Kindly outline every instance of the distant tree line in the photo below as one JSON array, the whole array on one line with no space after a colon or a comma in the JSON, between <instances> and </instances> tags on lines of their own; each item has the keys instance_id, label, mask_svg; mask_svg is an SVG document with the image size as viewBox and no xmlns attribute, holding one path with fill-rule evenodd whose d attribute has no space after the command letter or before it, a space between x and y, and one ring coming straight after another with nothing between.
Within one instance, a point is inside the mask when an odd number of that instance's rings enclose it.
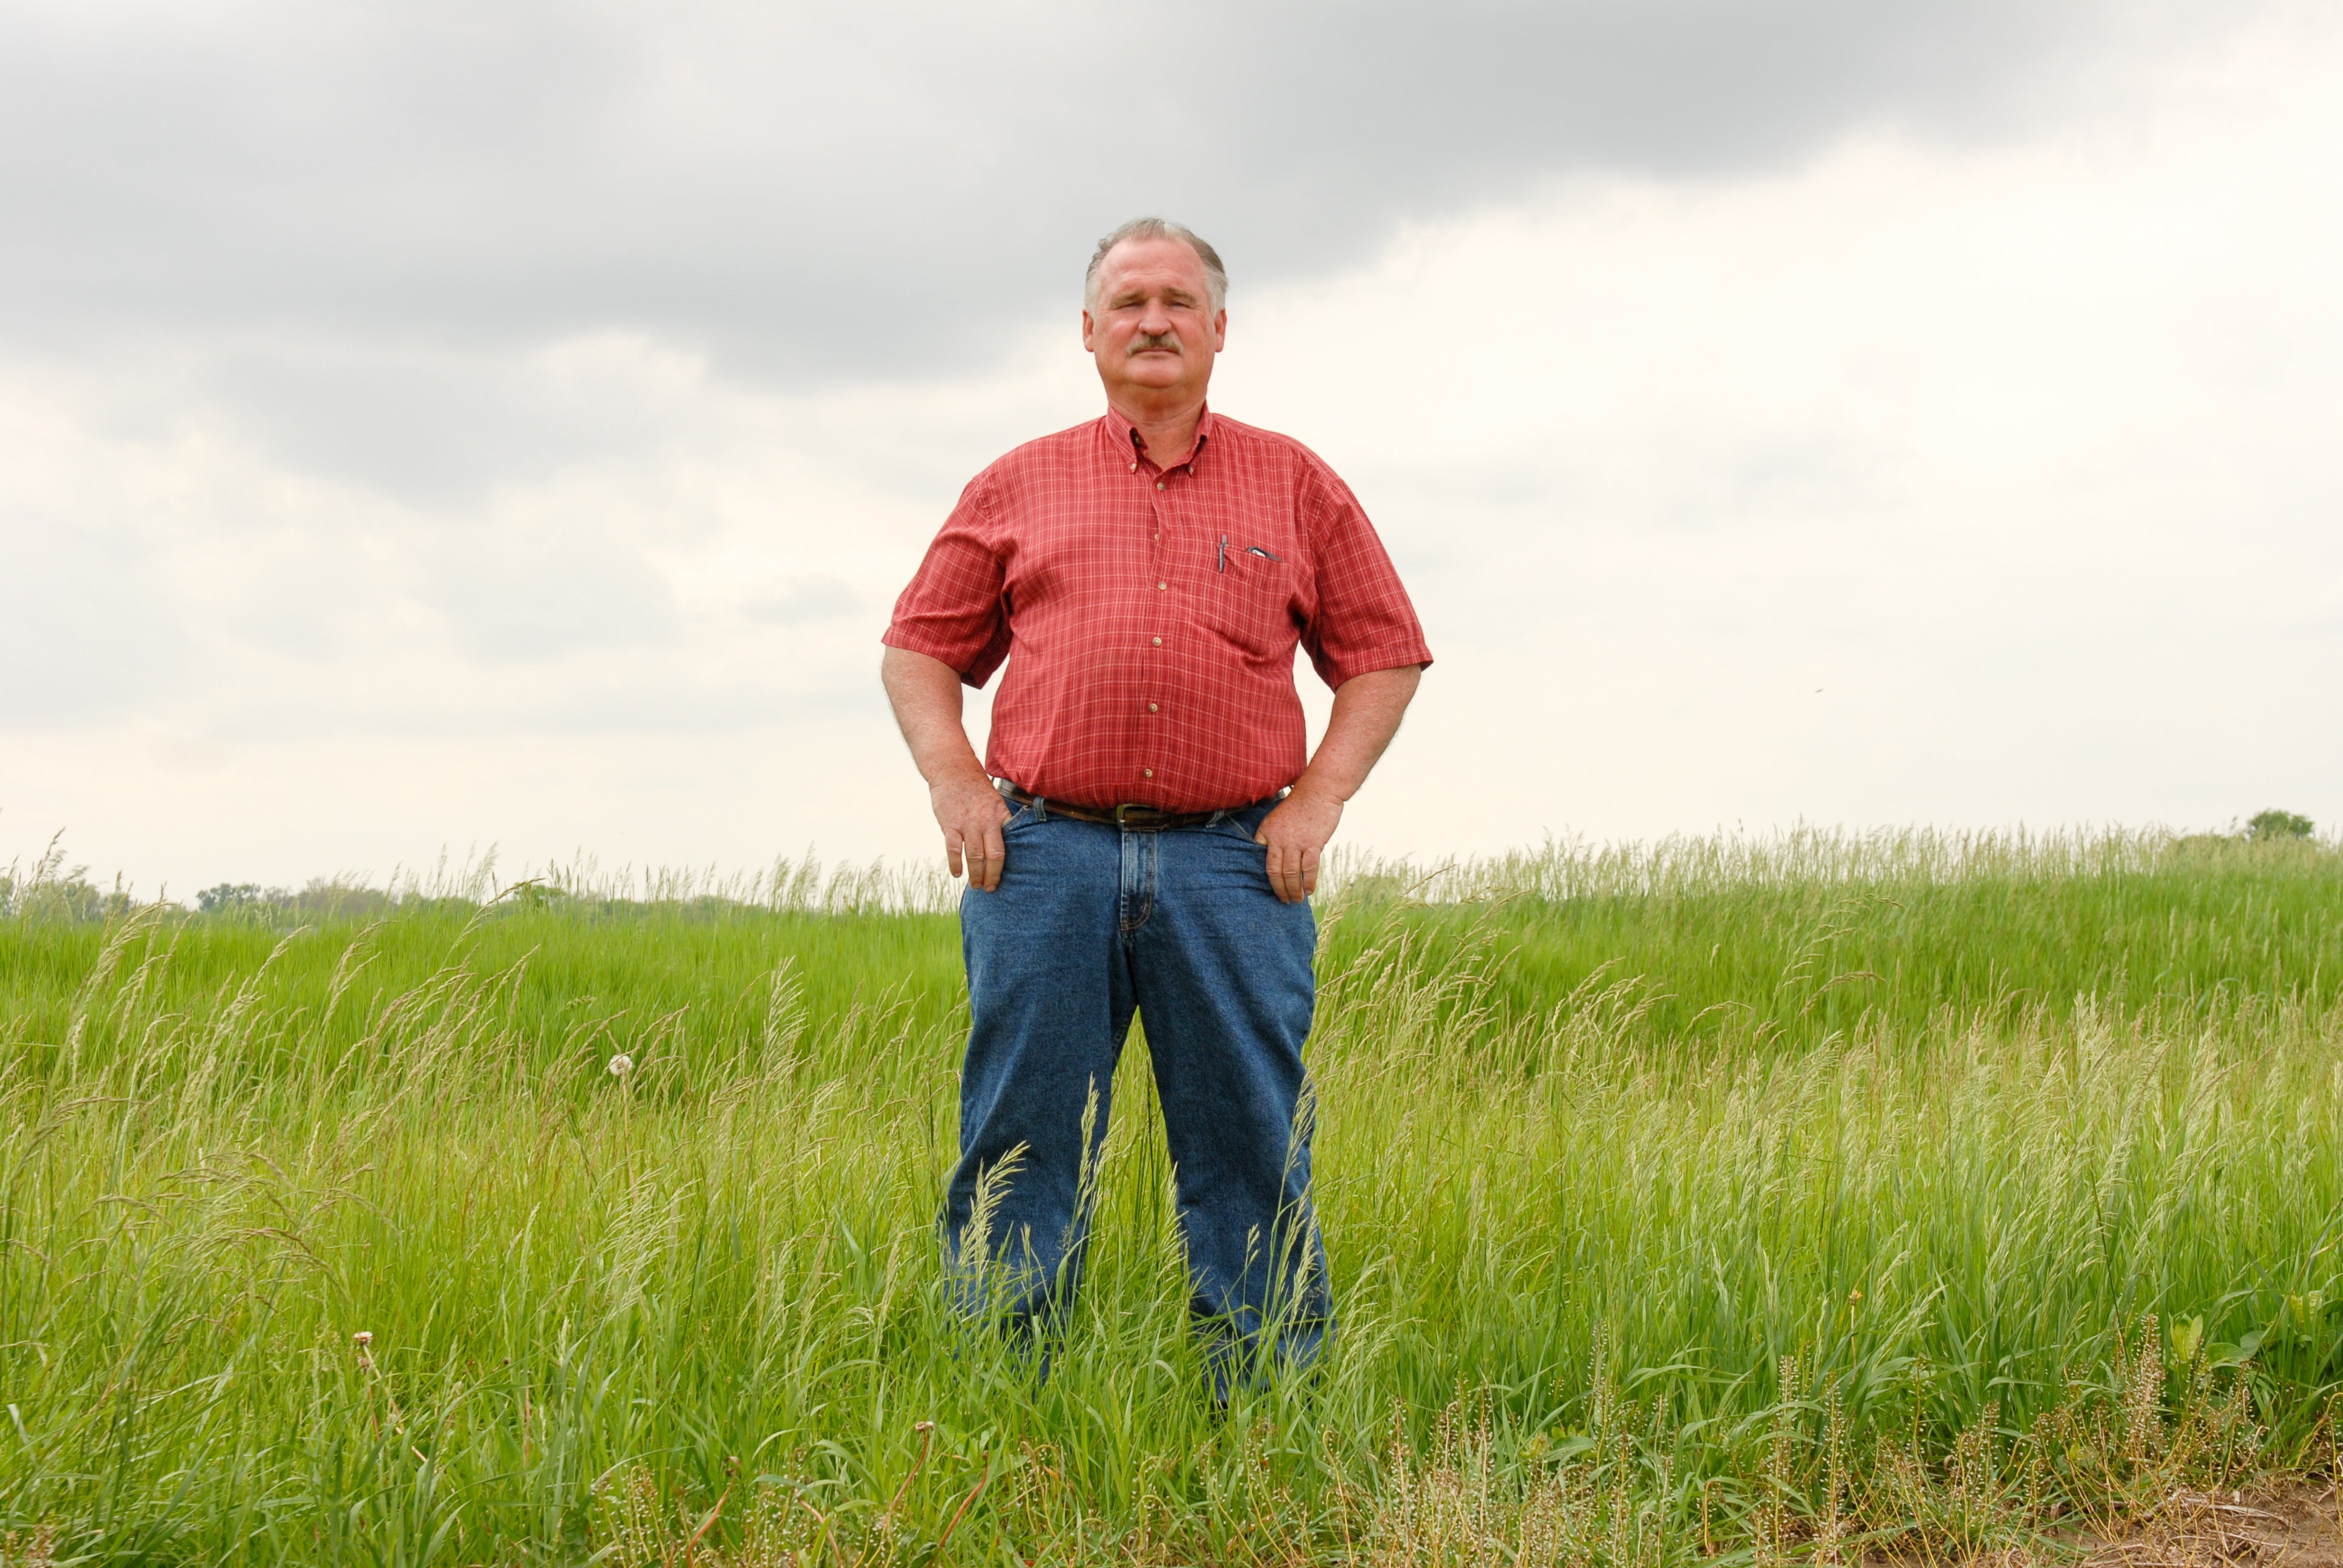
<instances>
[{"instance_id":1,"label":"distant tree line","mask_svg":"<svg viewBox=\"0 0 2343 1568\"><path fill-rule=\"evenodd\" d=\"M197 892L192 916L266 924L296 924L314 920L363 918L389 910L397 900L387 891L316 878L299 890L225 882ZM14 867L0 874L0 919L17 918L83 922L104 922L159 900L136 899L118 883L108 890L91 883L85 867L65 868L45 860L29 873Z\"/></svg>"},{"instance_id":2,"label":"distant tree line","mask_svg":"<svg viewBox=\"0 0 2343 1568\"><path fill-rule=\"evenodd\" d=\"M385 891L326 879L313 879L301 890L223 882L196 892L196 912L206 917L253 920L261 923L281 923L314 919L348 919L388 911L397 900Z\"/></svg>"},{"instance_id":3,"label":"distant tree line","mask_svg":"<svg viewBox=\"0 0 2343 1568\"><path fill-rule=\"evenodd\" d=\"M319 877L298 890L224 881L196 892L193 911L177 903L167 906L196 918L286 926L320 920L371 918L409 900L380 890ZM110 890L89 882L86 867L64 868L62 852L53 843L29 871L15 864L0 875L0 918L45 919L75 922L102 922L157 901L135 899L118 881ZM2308 843L2315 838L2315 822L2305 815L2273 808L2259 812L2226 833L2189 834L2173 840L2182 851L2215 850L2232 846ZM538 910L572 901L574 894L533 879L504 890L500 899L515 909ZM729 901L723 897L705 896L685 901L716 908ZM607 909L627 904L628 900L588 899L586 903Z\"/></svg>"},{"instance_id":4,"label":"distant tree line","mask_svg":"<svg viewBox=\"0 0 2343 1568\"><path fill-rule=\"evenodd\" d=\"M2309 818L2285 810L2272 809L2260 811L2247 821L2245 836L2251 840L2305 839L2313 836L2315 825Z\"/></svg>"}]
</instances>

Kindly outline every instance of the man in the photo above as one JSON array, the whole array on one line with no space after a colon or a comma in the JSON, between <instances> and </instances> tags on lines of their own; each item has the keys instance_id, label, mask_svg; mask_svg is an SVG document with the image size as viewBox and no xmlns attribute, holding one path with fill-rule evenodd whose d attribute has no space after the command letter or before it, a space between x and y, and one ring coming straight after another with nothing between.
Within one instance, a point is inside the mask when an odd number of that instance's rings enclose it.
<instances>
[{"instance_id":1,"label":"man","mask_svg":"<svg viewBox=\"0 0 2343 1568\"><path fill-rule=\"evenodd\" d=\"M1081 336L1107 393L1106 416L1015 449L971 481L896 606L881 676L942 831L951 874L970 879L960 910L972 1019L961 1083L960 1157L949 1188L943 1229L971 1304L1038 1328L1068 1306L1080 1271L1113 1070L1135 1009L1142 1016L1172 1159L1195 1316L1205 1324L1215 1394L1269 1358L1306 1363L1332 1324L1324 1258L1308 1201L1310 1119L1302 1050L1313 1016L1315 924L1308 904L1325 844L1397 727L1430 656L1411 605L1371 525L1341 479L1301 444L1209 412L1205 391L1225 336L1225 272L1215 250L1182 226L1141 218L1106 236L1089 265ZM1337 694L1327 732L1308 761L1292 663L1298 643ZM980 687L1007 660L981 765L961 725L960 683Z\"/></svg>"}]
</instances>

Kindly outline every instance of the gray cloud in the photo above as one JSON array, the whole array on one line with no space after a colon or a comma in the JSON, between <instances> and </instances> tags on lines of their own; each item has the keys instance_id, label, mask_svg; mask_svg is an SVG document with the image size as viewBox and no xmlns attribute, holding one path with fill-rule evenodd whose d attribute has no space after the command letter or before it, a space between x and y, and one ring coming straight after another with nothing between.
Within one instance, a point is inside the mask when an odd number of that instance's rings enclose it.
<instances>
[{"instance_id":1,"label":"gray cloud","mask_svg":"<svg viewBox=\"0 0 2343 1568\"><path fill-rule=\"evenodd\" d=\"M2106 0L1975 0L1960 5L1881 5L1878 0L1547 0L1544 3L1201 5L1142 24L1129 11L1083 5L580 7L547 0L146 6L74 1L0 12L0 326L22 342L109 331L237 331L496 348L601 327L644 328L706 347L724 367L780 383L912 375L981 355L1034 310L1069 304L1091 236L1139 209L1171 210L1218 237L1244 286L1350 259L1401 222L1505 196L1544 176L1589 167L1702 176L1780 165L1859 125L1893 122L1930 135L1989 135L2036 115L2112 32Z\"/></svg>"}]
</instances>

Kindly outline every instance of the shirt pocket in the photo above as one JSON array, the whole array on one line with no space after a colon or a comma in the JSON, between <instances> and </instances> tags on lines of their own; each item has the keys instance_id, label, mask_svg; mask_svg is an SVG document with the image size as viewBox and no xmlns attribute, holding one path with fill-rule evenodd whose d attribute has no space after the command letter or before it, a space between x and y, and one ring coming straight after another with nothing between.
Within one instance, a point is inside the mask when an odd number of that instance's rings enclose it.
<instances>
[{"instance_id":1,"label":"shirt pocket","mask_svg":"<svg viewBox=\"0 0 2343 1568\"><path fill-rule=\"evenodd\" d=\"M1208 577L1202 616L1204 625L1249 655L1263 658L1290 654L1299 636L1292 613L1292 565L1263 547L1249 545L1232 538L1222 553L1216 540L1215 569Z\"/></svg>"}]
</instances>

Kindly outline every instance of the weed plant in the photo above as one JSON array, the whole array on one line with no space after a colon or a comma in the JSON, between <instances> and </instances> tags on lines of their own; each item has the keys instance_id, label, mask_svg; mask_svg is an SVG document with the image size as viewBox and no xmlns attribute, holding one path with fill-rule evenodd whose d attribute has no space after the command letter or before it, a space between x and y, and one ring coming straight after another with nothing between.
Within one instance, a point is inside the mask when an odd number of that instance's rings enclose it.
<instances>
[{"instance_id":1,"label":"weed plant","mask_svg":"<svg viewBox=\"0 0 2343 1568\"><path fill-rule=\"evenodd\" d=\"M1563 848L1435 876L1357 861L1322 905L1318 1191L1342 1326L1312 1377L1267 1382L1218 1413L1205 1401L1144 1050L1126 1051L1084 1296L1045 1378L1031 1355L951 1313L932 1228L951 1156L961 998L953 919L917 879L594 887L581 875L332 910L120 908L87 920L23 890L0 938L0 1555L62 1562L817 1563L1356 1561L1394 1564L1846 1561L1880 1547L1985 1552L2135 1517L2195 1490L2328 1462L2343 1356L2342 854L2316 841L2197 847L2136 835L2030 840L1809 837L1679 842L1634 853Z\"/></svg>"}]
</instances>

